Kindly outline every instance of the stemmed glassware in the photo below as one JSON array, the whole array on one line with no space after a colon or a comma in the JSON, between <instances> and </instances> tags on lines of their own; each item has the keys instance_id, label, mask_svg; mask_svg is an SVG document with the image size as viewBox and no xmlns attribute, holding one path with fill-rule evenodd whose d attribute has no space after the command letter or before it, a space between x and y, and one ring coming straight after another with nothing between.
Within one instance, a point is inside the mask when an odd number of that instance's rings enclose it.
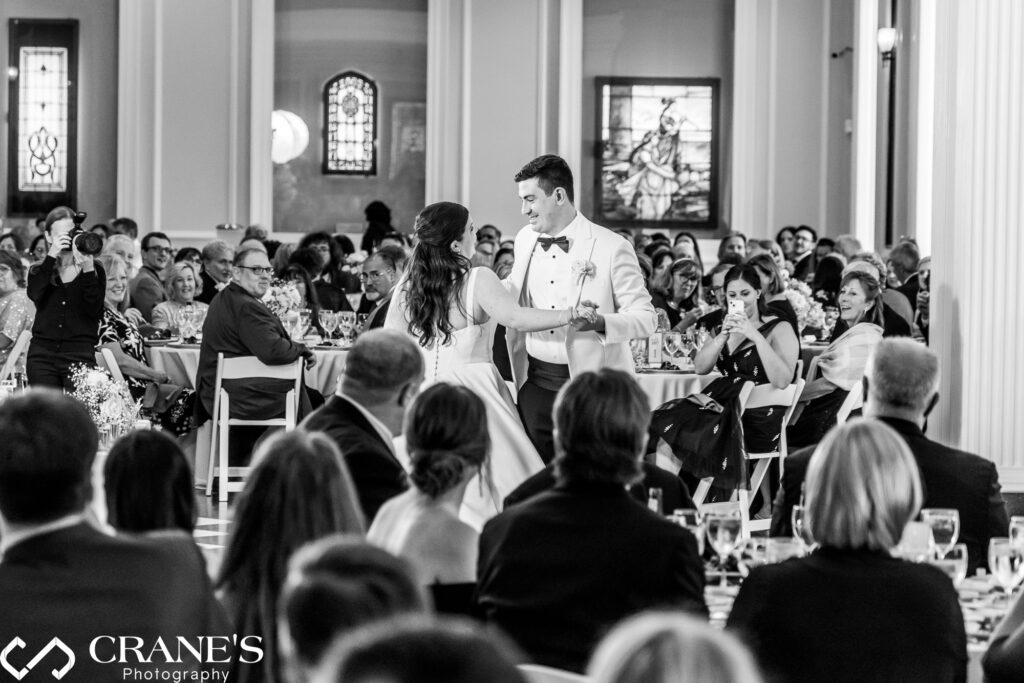
<instances>
[{"instance_id":1,"label":"stemmed glassware","mask_svg":"<svg viewBox=\"0 0 1024 683\"><path fill-rule=\"evenodd\" d=\"M1014 545L1024 548L1024 516L1013 516L1010 518L1009 529L1009 538Z\"/></svg>"},{"instance_id":2,"label":"stemmed glassware","mask_svg":"<svg viewBox=\"0 0 1024 683\"><path fill-rule=\"evenodd\" d=\"M808 551L815 549L817 545L810 530L807 518L807 512L805 506L801 505L797 505L792 508L791 517L792 530L794 538L800 540Z\"/></svg>"},{"instance_id":3,"label":"stemmed glassware","mask_svg":"<svg viewBox=\"0 0 1024 683\"><path fill-rule=\"evenodd\" d=\"M726 587L726 560L737 549L741 527L740 512L735 510L717 511L707 513L706 518L707 538L718 556L721 570L721 587Z\"/></svg>"},{"instance_id":4,"label":"stemmed glassware","mask_svg":"<svg viewBox=\"0 0 1024 683\"><path fill-rule=\"evenodd\" d=\"M364 313L358 314L357 312L356 319L356 331L357 335L362 333L366 331L366 324L370 315Z\"/></svg>"},{"instance_id":5,"label":"stemmed glassware","mask_svg":"<svg viewBox=\"0 0 1024 683\"><path fill-rule=\"evenodd\" d=\"M699 511L695 509L675 509L671 516L671 521L688 530L694 535L697 541L698 551L699 556L703 556L705 547L705 530L703 517Z\"/></svg>"},{"instance_id":6,"label":"stemmed glassware","mask_svg":"<svg viewBox=\"0 0 1024 683\"><path fill-rule=\"evenodd\" d=\"M663 333L663 348L669 359L672 364L678 367L678 360L684 355L683 340L682 333L673 331Z\"/></svg>"},{"instance_id":7,"label":"stemmed glassware","mask_svg":"<svg viewBox=\"0 0 1024 683\"><path fill-rule=\"evenodd\" d=\"M343 311L338 313L339 327L342 333L342 346L346 347L350 345L350 337L354 329L356 321L356 314L352 311Z\"/></svg>"},{"instance_id":8,"label":"stemmed glassware","mask_svg":"<svg viewBox=\"0 0 1024 683\"><path fill-rule=\"evenodd\" d=\"M312 321L312 311L308 308L300 308L298 311L299 315L298 324L298 328L293 336L300 341L304 337Z\"/></svg>"},{"instance_id":9,"label":"stemmed glassware","mask_svg":"<svg viewBox=\"0 0 1024 683\"><path fill-rule=\"evenodd\" d=\"M321 310L319 313L319 322L326 334L325 345L331 345L334 332L337 329L339 322L338 314L334 311L328 310Z\"/></svg>"},{"instance_id":10,"label":"stemmed glassware","mask_svg":"<svg viewBox=\"0 0 1024 683\"><path fill-rule=\"evenodd\" d=\"M962 581L966 578L968 567L968 555L966 544L958 543L947 549L945 553L941 554L936 553L936 556L930 559L929 563L937 567L949 576L955 587L959 587Z\"/></svg>"},{"instance_id":11,"label":"stemmed glassware","mask_svg":"<svg viewBox=\"0 0 1024 683\"><path fill-rule=\"evenodd\" d=\"M737 558L741 574L745 576L749 575L750 570L766 564L768 560L767 548L769 539L761 537L752 537L742 542L739 547L739 552Z\"/></svg>"},{"instance_id":12,"label":"stemmed glassware","mask_svg":"<svg viewBox=\"0 0 1024 683\"><path fill-rule=\"evenodd\" d=\"M928 525L932 532L932 543L939 559L943 558L946 554L956 543L959 537L960 523L959 513L957 509L935 508L921 509L921 521Z\"/></svg>"},{"instance_id":13,"label":"stemmed glassware","mask_svg":"<svg viewBox=\"0 0 1024 683\"><path fill-rule=\"evenodd\" d=\"M1011 591L1024 577L1024 550L1019 546L1013 544L1010 538L1004 537L995 537L990 539L988 555L989 569L1008 599Z\"/></svg>"},{"instance_id":14,"label":"stemmed glassware","mask_svg":"<svg viewBox=\"0 0 1024 683\"><path fill-rule=\"evenodd\" d=\"M646 369L648 356L648 339L632 339L630 342L630 348L635 370L639 372Z\"/></svg>"},{"instance_id":15,"label":"stemmed glassware","mask_svg":"<svg viewBox=\"0 0 1024 683\"><path fill-rule=\"evenodd\" d=\"M805 554L806 549L802 540L797 538L781 537L772 537L767 540L765 555L766 563L778 563L794 557L801 557Z\"/></svg>"}]
</instances>

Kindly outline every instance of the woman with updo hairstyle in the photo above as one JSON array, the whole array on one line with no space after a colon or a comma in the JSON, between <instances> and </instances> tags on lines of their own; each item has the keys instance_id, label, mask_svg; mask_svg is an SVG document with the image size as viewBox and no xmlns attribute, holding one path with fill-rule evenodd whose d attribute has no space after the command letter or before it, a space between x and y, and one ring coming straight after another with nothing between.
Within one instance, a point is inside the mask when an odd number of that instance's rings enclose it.
<instances>
[{"instance_id":1,"label":"woman with updo hairstyle","mask_svg":"<svg viewBox=\"0 0 1024 683\"><path fill-rule=\"evenodd\" d=\"M527 333L554 329L594 315L593 309L585 305L562 309L541 310L521 306L489 267L473 267L469 258L475 253L476 228L466 207L448 201L426 206L415 219L415 232L418 242L409 259L403 276L396 286L383 328L407 333L424 353L425 379L428 384L444 381L471 389L486 406L487 429L502 458L494 463L493 491L473 485L466 493L461 518L476 529L501 509L501 501L522 482L544 467L543 462L525 431L509 391L492 359L492 342L497 324Z\"/></svg>"},{"instance_id":2,"label":"woman with updo hairstyle","mask_svg":"<svg viewBox=\"0 0 1024 683\"><path fill-rule=\"evenodd\" d=\"M410 562L421 584L433 590L439 611L467 611L476 577L478 531L458 518L467 488L488 486L488 457L490 445L484 402L469 389L441 382L428 388L419 395L406 417L403 433L411 462L409 477L412 487L385 503L376 516L367 536L369 541Z\"/></svg>"}]
</instances>

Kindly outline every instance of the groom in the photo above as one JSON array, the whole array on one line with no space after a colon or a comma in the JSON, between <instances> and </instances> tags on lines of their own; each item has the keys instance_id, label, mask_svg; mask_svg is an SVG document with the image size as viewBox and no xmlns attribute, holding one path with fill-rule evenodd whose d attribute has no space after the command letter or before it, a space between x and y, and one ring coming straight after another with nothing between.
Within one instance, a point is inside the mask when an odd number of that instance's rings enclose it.
<instances>
[{"instance_id":1,"label":"groom","mask_svg":"<svg viewBox=\"0 0 1024 683\"><path fill-rule=\"evenodd\" d=\"M553 458L552 409L557 392L572 376L605 367L634 372L629 340L649 336L656 328L657 318L633 249L624 238L584 218L575 208L573 178L567 162L556 155L543 155L529 162L515 175L523 214L529 218L529 226L519 231L515 240L513 269L505 283L523 306L545 309L561 309L585 303L597 309L591 320L581 320L571 326L529 334L508 329L506 335L513 375L518 389L518 409L528 435L546 464Z\"/></svg>"}]
</instances>

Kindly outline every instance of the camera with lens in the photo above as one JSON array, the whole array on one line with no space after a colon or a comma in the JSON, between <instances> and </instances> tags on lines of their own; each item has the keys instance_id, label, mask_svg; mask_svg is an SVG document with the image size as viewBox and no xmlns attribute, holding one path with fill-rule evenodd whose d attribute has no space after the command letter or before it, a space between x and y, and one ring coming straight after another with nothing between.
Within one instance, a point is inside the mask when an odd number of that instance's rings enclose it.
<instances>
[{"instance_id":1,"label":"camera with lens","mask_svg":"<svg viewBox=\"0 0 1024 683\"><path fill-rule=\"evenodd\" d=\"M97 235L93 233L85 231L82 226L88 215L84 212L76 212L73 217L74 228L69 233L74 245L81 254L92 256L96 256L102 251L103 245L102 239Z\"/></svg>"}]
</instances>

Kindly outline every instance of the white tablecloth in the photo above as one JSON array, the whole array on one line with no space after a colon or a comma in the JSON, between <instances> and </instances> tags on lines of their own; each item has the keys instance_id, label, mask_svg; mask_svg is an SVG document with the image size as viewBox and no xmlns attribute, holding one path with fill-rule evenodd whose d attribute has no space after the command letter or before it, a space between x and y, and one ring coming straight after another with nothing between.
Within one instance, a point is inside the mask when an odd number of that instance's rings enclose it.
<instances>
[{"instance_id":1,"label":"white tablecloth","mask_svg":"<svg viewBox=\"0 0 1024 683\"><path fill-rule=\"evenodd\" d=\"M195 345L184 346L170 345L148 347L147 352L152 367L167 374L172 383L194 388L199 361L199 347ZM341 373L347 356L347 351L340 349L313 349L318 362L313 368L306 371L306 385L329 397L335 393L337 380Z\"/></svg>"},{"instance_id":2,"label":"white tablecloth","mask_svg":"<svg viewBox=\"0 0 1024 683\"><path fill-rule=\"evenodd\" d=\"M712 381L721 375L715 373L704 375L689 373L650 372L637 374L637 379L641 387L648 396L652 410L665 403L676 398L681 398L700 391Z\"/></svg>"}]
</instances>

